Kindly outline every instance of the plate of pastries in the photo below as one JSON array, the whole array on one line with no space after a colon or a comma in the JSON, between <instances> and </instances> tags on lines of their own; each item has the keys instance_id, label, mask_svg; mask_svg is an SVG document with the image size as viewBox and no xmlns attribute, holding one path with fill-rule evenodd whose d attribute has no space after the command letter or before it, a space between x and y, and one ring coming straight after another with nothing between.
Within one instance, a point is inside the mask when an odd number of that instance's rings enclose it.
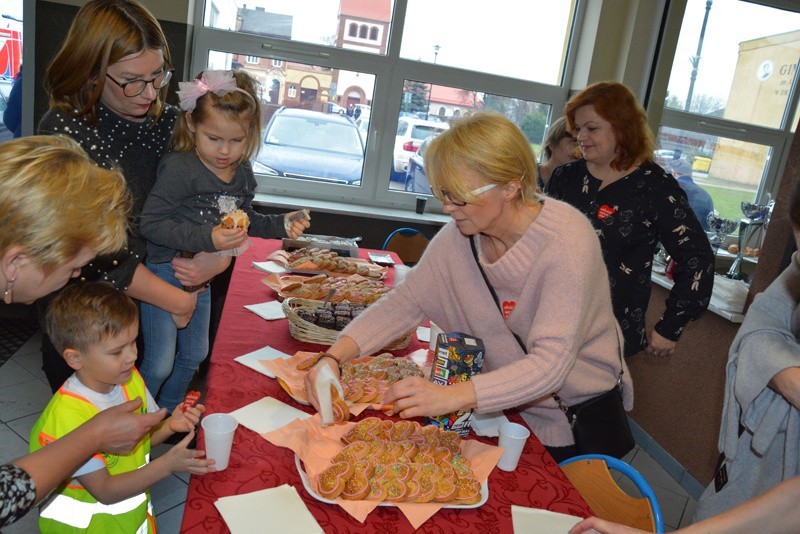
<instances>
[{"instance_id":1,"label":"plate of pastries","mask_svg":"<svg viewBox=\"0 0 800 534\"><path fill-rule=\"evenodd\" d=\"M350 276L356 274L371 279L380 279L384 277L388 268L364 259L340 256L337 252L326 249L322 249L314 247L308 248L303 247L290 252L285 250L279 250L272 253L268 258L296 273L312 274L321 272L334 277Z\"/></svg>"},{"instance_id":2,"label":"plate of pastries","mask_svg":"<svg viewBox=\"0 0 800 534\"><path fill-rule=\"evenodd\" d=\"M396 357L389 353L382 353L377 355L359 358L342 363L340 367L340 382L344 395L344 400L346 405L361 403L368 403L374 405L381 405L384 392L395 382L410 377L425 377L424 370L412 360L402 357ZM302 381L302 376L321 358L321 352L305 360L299 361L296 367L297 377L285 377L295 384L294 389L284 380L278 380L281 387L296 401L305 405L309 404L307 394L304 388L298 386ZM349 410L347 410L336 422L345 422L349 417ZM338 397L338 390L333 396Z\"/></svg>"},{"instance_id":3,"label":"plate of pastries","mask_svg":"<svg viewBox=\"0 0 800 534\"><path fill-rule=\"evenodd\" d=\"M369 417L355 424L341 439L344 447L331 458L330 465L313 480L309 480L298 457L295 458L297 468L305 487L315 499L328 503L335 503L334 499L378 501L380 506L395 506L399 503L440 503L445 508L476 508L485 503L488 497L488 487L479 482L472 470L470 460L461 454L461 439L455 432L445 431L433 425L423 426L414 421L406 420L395 421Z\"/></svg>"},{"instance_id":4,"label":"plate of pastries","mask_svg":"<svg viewBox=\"0 0 800 534\"><path fill-rule=\"evenodd\" d=\"M298 298L336 303L346 301L353 305L368 305L374 303L393 288L385 285L381 280L364 277L360 275L352 275L345 277L330 277L324 274L320 274L309 277L297 275L283 275L271 274L262 281L277 292L279 301L288 298Z\"/></svg>"}]
</instances>

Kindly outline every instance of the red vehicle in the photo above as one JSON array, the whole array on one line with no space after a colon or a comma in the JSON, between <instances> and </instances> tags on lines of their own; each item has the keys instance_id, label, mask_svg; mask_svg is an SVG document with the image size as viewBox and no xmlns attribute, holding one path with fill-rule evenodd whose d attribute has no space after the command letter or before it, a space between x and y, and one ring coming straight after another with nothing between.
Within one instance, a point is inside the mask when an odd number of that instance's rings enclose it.
<instances>
[{"instance_id":1,"label":"red vehicle","mask_svg":"<svg viewBox=\"0 0 800 534\"><path fill-rule=\"evenodd\" d=\"M8 27L4 28L0 27L0 78L13 79L19 71L22 58L22 31Z\"/></svg>"}]
</instances>

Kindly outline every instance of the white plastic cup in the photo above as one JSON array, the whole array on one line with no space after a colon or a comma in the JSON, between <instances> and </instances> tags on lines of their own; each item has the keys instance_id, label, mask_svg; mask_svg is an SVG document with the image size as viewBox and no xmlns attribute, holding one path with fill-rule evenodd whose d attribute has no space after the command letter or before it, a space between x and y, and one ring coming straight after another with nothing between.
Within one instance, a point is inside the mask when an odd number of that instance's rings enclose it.
<instances>
[{"instance_id":1,"label":"white plastic cup","mask_svg":"<svg viewBox=\"0 0 800 534\"><path fill-rule=\"evenodd\" d=\"M505 450L497 464L498 468L505 471L513 471L515 470L527 439L530 435L530 431L525 427L519 424L511 422L505 422L499 426L499 446Z\"/></svg>"},{"instance_id":2,"label":"white plastic cup","mask_svg":"<svg viewBox=\"0 0 800 534\"><path fill-rule=\"evenodd\" d=\"M394 285L396 286L400 284L404 279L406 275L411 269L409 266L396 264L394 267Z\"/></svg>"},{"instance_id":3,"label":"white plastic cup","mask_svg":"<svg viewBox=\"0 0 800 534\"><path fill-rule=\"evenodd\" d=\"M429 349L435 352L436 350L438 335L444 332L442 329L432 321L430 321Z\"/></svg>"},{"instance_id":4,"label":"white plastic cup","mask_svg":"<svg viewBox=\"0 0 800 534\"><path fill-rule=\"evenodd\" d=\"M206 457L215 460L215 467L217 471L224 470L228 465L234 434L238 424L237 420L231 415L223 413L216 413L204 417L201 422L204 433Z\"/></svg>"}]
</instances>

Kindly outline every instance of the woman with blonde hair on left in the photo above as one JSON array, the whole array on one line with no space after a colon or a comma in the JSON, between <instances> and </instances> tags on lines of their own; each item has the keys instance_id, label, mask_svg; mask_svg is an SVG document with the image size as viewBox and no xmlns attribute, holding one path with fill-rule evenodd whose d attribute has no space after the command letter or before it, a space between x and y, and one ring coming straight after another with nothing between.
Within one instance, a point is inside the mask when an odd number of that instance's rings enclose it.
<instances>
[{"instance_id":1,"label":"woman with blonde hair on left","mask_svg":"<svg viewBox=\"0 0 800 534\"><path fill-rule=\"evenodd\" d=\"M0 229L0 286L5 304L20 303L30 304L40 297L59 289L79 274L81 268L97 254L113 253L125 245L130 198L121 173L100 168L91 161L77 143L64 136L29 136L0 144ZM21 517L95 452L110 452L124 453L131 450L151 427L163 419L165 411L141 415L141 400L135 400L101 412L54 444L0 466L0 527L8 525Z\"/></svg>"}]
</instances>

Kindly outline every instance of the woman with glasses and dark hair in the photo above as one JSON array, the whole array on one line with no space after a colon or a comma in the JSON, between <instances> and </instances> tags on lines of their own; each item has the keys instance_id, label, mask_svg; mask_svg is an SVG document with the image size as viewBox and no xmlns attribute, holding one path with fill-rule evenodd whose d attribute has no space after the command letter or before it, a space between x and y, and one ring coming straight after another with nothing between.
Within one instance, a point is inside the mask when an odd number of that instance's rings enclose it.
<instances>
[{"instance_id":1,"label":"woman with glasses and dark hair","mask_svg":"<svg viewBox=\"0 0 800 534\"><path fill-rule=\"evenodd\" d=\"M195 307L197 296L163 282L144 266L145 244L138 234L138 220L144 203L155 182L158 162L167 149L178 110L164 102L172 73L168 44L156 19L140 4L131 0L92 0L82 7L74 19L64 44L47 69L44 83L50 97L51 108L40 121L38 132L45 134L62 134L74 138L99 166L122 170L133 199L133 222L126 249L116 255L98 257L84 269L81 279L106 280L136 299L152 304L170 312L179 328L188 324ZM201 284L226 268L231 259L209 254L199 254L193 259L176 259L176 275L186 287ZM44 370L54 392L72 372L45 337L43 341ZM44 299L39 302L41 317L50 300ZM90 220L75 224L93 224Z\"/></svg>"},{"instance_id":2,"label":"woman with glasses and dark hair","mask_svg":"<svg viewBox=\"0 0 800 534\"><path fill-rule=\"evenodd\" d=\"M383 397L384 404L393 404L392 412L402 417L435 416L472 409L481 414L515 407L557 461L576 455L571 425L552 394L557 394L567 407L612 390L622 372L624 407L629 410L633 403L632 385L621 354L622 338L611 309L611 296L605 276L598 280L597 268L604 271L599 243L591 226L584 216L566 203L541 197L537 184L537 166L530 144L520 130L504 116L480 111L455 123L432 142L426 154L426 169L434 192L453 219L438 232L419 262L393 291L365 310L345 330L307 375L306 389L318 409L319 403L314 394L317 376L326 365L338 376L338 364L359 356L372 354L429 318L446 332L460 331L482 339L485 349L484 370L469 381L442 387L420 377L397 381Z\"/></svg>"},{"instance_id":3,"label":"woman with glasses and dark hair","mask_svg":"<svg viewBox=\"0 0 800 534\"><path fill-rule=\"evenodd\" d=\"M714 258L708 238L677 181L653 161L653 139L644 111L631 91L618 82L597 82L569 99L565 107L569 128L575 135L583 157L577 161L556 168L546 188L548 195L572 204L589 218L599 237L610 282L615 315L624 333L626 358L641 351L658 356L670 356L687 322L699 318L709 304L714 280ZM675 261L674 282L662 317L648 334L645 315L650 301L652 262L659 241Z\"/></svg>"}]
</instances>

